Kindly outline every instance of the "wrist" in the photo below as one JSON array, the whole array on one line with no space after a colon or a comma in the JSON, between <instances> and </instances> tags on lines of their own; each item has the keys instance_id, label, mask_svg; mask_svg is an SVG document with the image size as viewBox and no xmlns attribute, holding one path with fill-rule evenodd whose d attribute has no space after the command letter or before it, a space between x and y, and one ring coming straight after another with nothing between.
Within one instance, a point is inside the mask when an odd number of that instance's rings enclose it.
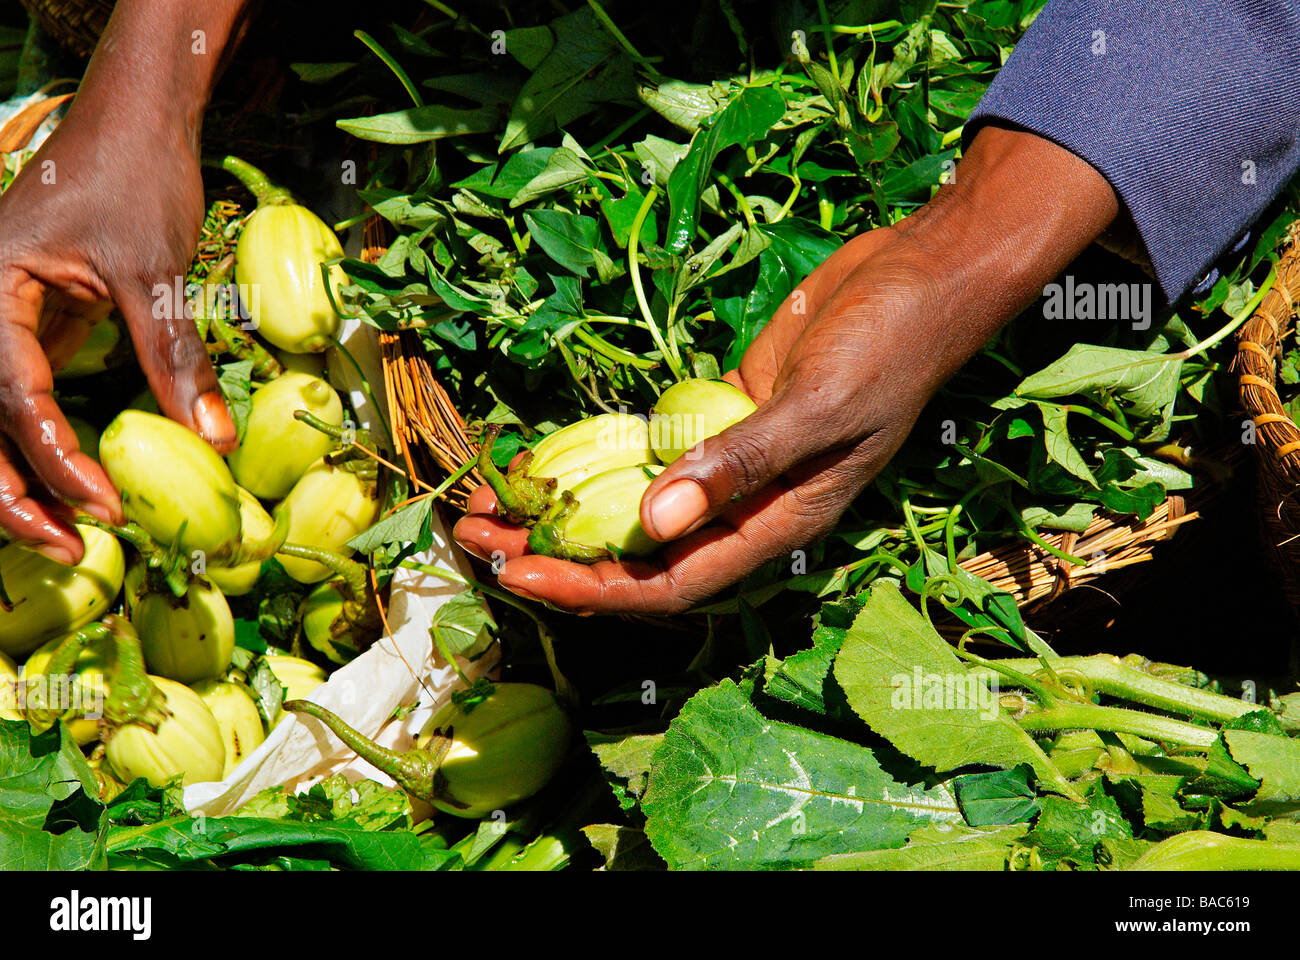
<instances>
[{"instance_id":1,"label":"wrist","mask_svg":"<svg viewBox=\"0 0 1300 960\"><path fill-rule=\"evenodd\" d=\"M249 0L213 0L197 4L187 0L119 0L89 65L68 119L100 127L106 134L110 129L129 130L131 136L172 141L178 138L197 154L202 115L224 61L223 57L249 6Z\"/></svg>"}]
</instances>

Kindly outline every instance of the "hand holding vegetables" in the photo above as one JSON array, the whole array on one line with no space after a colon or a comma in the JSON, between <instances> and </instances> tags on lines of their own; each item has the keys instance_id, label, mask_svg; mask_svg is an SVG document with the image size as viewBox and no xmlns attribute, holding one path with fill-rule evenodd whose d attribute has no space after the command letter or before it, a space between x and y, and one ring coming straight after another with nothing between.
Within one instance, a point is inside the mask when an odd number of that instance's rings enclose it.
<instances>
[{"instance_id":1,"label":"hand holding vegetables","mask_svg":"<svg viewBox=\"0 0 1300 960\"><path fill-rule=\"evenodd\" d=\"M0 379L6 385L0 400L0 510L0 526L12 537L37 541L52 558L69 564L82 558L83 547L60 500L108 521L121 519L118 498L103 471L83 452L53 398L51 370L65 363L114 303L125 317L140 362L163 411L225 452L234 445L235 432L204 349L183 309L155 310L155 284L171 286L190 261L202 218L202 192L197 155L201 112L220 66L221 52L246 3L229 0L200 5L122 0L105 31L113 42L100 45L69 114L0 199ZM196 29L208 38L208 53L198 57L189 52Z\"/></svg>"},{"instance_id":2,"label":"hand holding vegetables","mask_svg":"<svg viewBox=\"0 0 1300 960\"><path fill-rule=\"evenodd\" d=\"M1118 204L1103 177L1071 154L1035 136L991 127L980 131L953 177L929 204L896 225L857 238L828 258L779 309L726 380L760 403L756 413L700 445L695 456L678 458L650 483L641 501L640 520L647 535L667 544L647 560L583 565L528 553L528 534L494 516L497 497L487 488L476 493L454 536L477 556L505 555L499 582L510 590L579 612L678 613L746 575L767 559L787 553L821 536L900 446L928 398L984 341L1042 291L1042 287L1115 219Z\"/></svg>"}]
</instances>

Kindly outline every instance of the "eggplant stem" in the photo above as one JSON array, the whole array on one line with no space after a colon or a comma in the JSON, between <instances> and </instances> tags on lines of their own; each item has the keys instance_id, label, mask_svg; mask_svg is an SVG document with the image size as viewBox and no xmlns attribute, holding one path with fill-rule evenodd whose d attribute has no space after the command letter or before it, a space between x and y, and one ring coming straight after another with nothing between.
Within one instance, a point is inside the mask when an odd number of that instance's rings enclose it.
<instances>
[{"instance_id":1,"label":"eggplant stem","mask_svg":"<svg viewBox=\"0 0 1300 960\"><path fill-rule=\"evenodd\" d=\"M440 753L418 750L399 752L380 746L361 734L331 711L308 700L290 700L282 703L282 709L289 712L307 714L322 723L339 739L362 758L391 777L411 795L431 803L434 792L434 779L441 757Z\"/></svg>"},{"instance_id":2,"label":"eggplant stem","mask_svg":"<svg viewBox=\"0 0 1300 960\"><path fill-rule=\"evenodd\" d=\"M223 159L221 165L223 169L237 178L255 197L259 206L284 205L294 203L294 198L288 190L273 183L264 172L238 157L231 155Z\"/></svg>"},{"instance_id":3,"label":"eggplant stem","mask_svg":"<svg viewBox=\"0 0 1300 960\"><path fill-rule=\"evenodd\" d=\"M276 553L322 564L343 579L356 601L364 601L367 591L367 569L360 563L336 551L320 547L288 543L281 543Z\"/></svg>"}]
</instances>

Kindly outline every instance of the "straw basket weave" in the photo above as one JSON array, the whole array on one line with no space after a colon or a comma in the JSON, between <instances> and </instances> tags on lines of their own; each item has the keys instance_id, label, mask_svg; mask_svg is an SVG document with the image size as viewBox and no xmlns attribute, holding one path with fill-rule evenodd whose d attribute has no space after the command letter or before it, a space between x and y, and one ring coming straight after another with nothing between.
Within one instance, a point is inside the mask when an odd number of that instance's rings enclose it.
<instances>
[{"instance_id":1,"label":"straw basket weave","mask_svg":"<svg viewBox=\"0 0 1300 960\"><path fill-rule=\"evenodd\" d=\"M1067 591L1107 576L1104 590L1114 593L1138 579L1122 574L1151 559L1156 545L1172 538L1183 525L1198 518L1197 508L1220 493L1219 486L1206 484L1187 494L1169 496L1146 520L1100 512L1084 532L1046 534L1043 539L1062 552L1089 561L1085 567L1061 559L1036 544L1014 540L963 562L963 567L1013 596L1027 614L1042 610ZM478 444L439 381L416 333L406 332L380 334L385 382L396 446L410 476L427 488L478 455ZM482 480L472 472L446 491L451 506L463 511L469 492ZM367 224L367 253L374 243L382 243L382 230L371 231L372 222Z\"/></svg>"},{"instance_id":2,"label":"straw basket weave","mask_svg":"<svg viewBox=\"0 0 1300 960\"><path fill-rule=\"evenodd\" d=\"M115 0L22 0L23 4L45 31L64 47L82 57L88 57L93 50L111 14Z\"/></svg>"},{"instance_id":3,"label":"straw basket weave","mask_svg":"<svg viewBox=\"0 0 1300 960\"><path fill-rule=\"evenodd\" d=\"M1276 368L1300 298L1300 220L1291 229L1287 247L1277 263L1275 282L1253 315L1240 330L1234 368L1237 373L1242 407L1254 426L1253 437L1248 433L1258 465L1258 489L1265 540L1272 552L1281 585L1292 610L1300 614L1300 429L1285 409L1276 389Z\"/></svg>"}]
</instances>

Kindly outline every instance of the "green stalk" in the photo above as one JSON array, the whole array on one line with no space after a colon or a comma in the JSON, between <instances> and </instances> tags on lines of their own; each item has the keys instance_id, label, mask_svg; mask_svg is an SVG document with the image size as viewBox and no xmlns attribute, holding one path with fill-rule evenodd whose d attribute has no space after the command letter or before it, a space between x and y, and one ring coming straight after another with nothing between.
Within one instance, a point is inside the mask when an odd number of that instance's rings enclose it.
<instances>
[{"instance_id":1,"label":"green stalk","mask_svg":"<svg viewBox=\"0 0 1300 960\"><path fill-rule=\"evenodd\" d=\"M830 20L824 0L817 0L818 11L821 18L830 72L837 86L841 85L837 62L833 46L834 32L830 24Z\"/></svg>"},{"instance_id":2,"label":"green stalk","mask_svg":"<svg viewBox=\"0 0 1300 960\"><path fill-rule=\"evenodd\" d=\"M1205 871L1248 870L1291 871L1300 870L1300 843L1240 838L1207 831L1198 830L1178 834L1167 839L1150 849L1127 868L1134 871Z\"/></svg>"},{"instance_id":3,"label":"green stalk","mask_svg":"<svg viewBox=\"0 0 1300 960\"><path fill-rule=\"evenodd\" d=\"M599 354L616 363L630 365L646 370L653 369L659 366L657 361L650 360L611 344L598 335L579 326L574 331L575 336Z\"/></svg>"},{"instance_id":4,"label":"green stalk","mask_svg":"<svg viewBox=\"0 0 1300 960\"><path fill-rule=\"evenodd\" d=\"M1060 701L1046 709L1033 711L1015 720L1024 730L1047 732L1076 729L1089 729L1131 734L1152 740L1205 750L1214 744L1219 735L1216 730L1165 717L1123 708L1100 706L1088 703L1071 703Z\"/></svg>"},{"instance_id":5,"label":"green stalk","mask_svg":"<svg viewBox=\"0 0 1300 960\"><path fill-rule=\"evenodd\" d=\"M1135 439L1135 433L1113 420L1097 413L1088 407L1072 404L1058 404L1068 413L1079 414L1089 418L1108 429L1127 442L1132 443Z\"/></svg>"},{"instance_id":6,"label":"green stalk","mask_svg":"<svg viewBox=\"0 0 1300 960\"><path fill-rule=\"evenodd\" d=\"M670 352L655 321L647 300L642 283L637 255L639 246L639 233L658 193L658 186L652 186L648 191L640 206L631 226L628 244L629 269L637 301L648 330L651 336L677 380L683 380L684 372L680 358L674 352Z\"/></svg>"},{"instance_id":7,"label":"green stalk","mask_svg":"<svg viewBox=\"0 0 1300 960\"><path fill-rule=\"evenodd\" d=\"M1230 335L1248 319L1255 311L1273 285L1276 279L1276 266L1274 266L1255 294L1239 312L1230 321L1209 338L1182 352L1181 357L1186 360L1204 353Z\"/></svg>"},{"instance_id":8,"label":"green stalk","mask_svg":"<svg viewBox=\"0 0 1300 960\"><path fill-rule=\"evenodd\" d=\"M295 203L292 194L286 189L272 183L264 172L241 159L228 154L221 162L222 168L237 178L255 197L259 206L281 205Z\"/></svg>"},{"instance_id":9,"label":"green stalk","mask_svg":"<svg viewBox=\"0 0 1300 960\"><path fill-rule=\"evenodd\" d=\"M1151 675L1112 655L1097 654L1089 656L1051 658L1049 665L1054 669L1075 671L1084 677L1096 692L1154 708L1219 723L1226 722L1265 707ZM1041 661L1017 659L997 662L1013 669L1028 673L1042 668Z\"/></svg>"},{"instance_id":10,"label":"green stalk","mask_svg":"<svg viewBox=\"0 0 1300 960\"><path fill-rule=\"evenodd\" d=\"M417 108L424 105L421 95L409 76L391 54L370 35L366 31L358 29L354 31L354 36L366 46L390 69L401 83Z\"/></svg>"}]
</instances>

